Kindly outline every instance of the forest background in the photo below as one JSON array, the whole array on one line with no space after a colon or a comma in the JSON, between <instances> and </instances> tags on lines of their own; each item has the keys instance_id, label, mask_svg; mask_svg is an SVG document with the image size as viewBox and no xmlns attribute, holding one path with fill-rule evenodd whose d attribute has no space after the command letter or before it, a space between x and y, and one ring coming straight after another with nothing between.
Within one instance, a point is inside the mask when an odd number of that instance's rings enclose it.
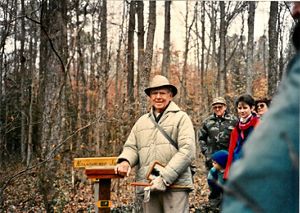
<instances>
[{"instance_id":1,"label":"forest background","mask_svg":"<svg viewBox=\"0 0 300 213\"><path fill-rule=\"evenodd\" d=\"M99 157L118 156L130 130L137 118L148 110L148 104L144 89L153 75L160 74L167 76L178 88L179 92L174 101L191 116L196 131L203 120L210 112L210 103L215 96L223 96L228 100L230 110L235 113L232 104L238 95L248 93L256 97L271 97L275 94L287 64L294 52L290 40L291 27L293 23L289 10L290 4L285 2L225 1L140 1L74 0L2 0L0 4L0 148L0 210L27 212L45 211L49 212L58 211L63 212L92 211L92 191L83 192L90 183L84 180L83 175L72 169L72 160L76 157Z\"/></svg>"}]
</instances>

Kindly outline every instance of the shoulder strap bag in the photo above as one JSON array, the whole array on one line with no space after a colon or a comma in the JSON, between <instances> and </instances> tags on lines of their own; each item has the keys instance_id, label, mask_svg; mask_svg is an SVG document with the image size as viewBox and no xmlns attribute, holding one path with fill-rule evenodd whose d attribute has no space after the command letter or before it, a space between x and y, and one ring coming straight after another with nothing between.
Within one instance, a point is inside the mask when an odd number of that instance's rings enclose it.
<instances>
[{"instance_id":1,"label":"shoulder strap bag","mask_svg":"<svg viewBox=\"0 0 300 213\"><path fill-rule=\"evenodd\" d=\"M150 118L151 120L158 129L168 140L178 151L178 144L166 133L163 129L154 119L152 115L150 115Z\"/></svg>"},{"instance_id":2,"label":"shoulder strap bag","mask_svg":"<svg viewBox=\"0 0 300 213\"><path fill-rule=\"evenodd\" d=\"M151 120L158 129L168 140L178 151L178 144L166 133L160 125L156 122L151 114L150 113L150 118ZM191 171L192 175L193 177L196 172L196 166L192 163L190 166Z\"/></svg>"}]
</instances>

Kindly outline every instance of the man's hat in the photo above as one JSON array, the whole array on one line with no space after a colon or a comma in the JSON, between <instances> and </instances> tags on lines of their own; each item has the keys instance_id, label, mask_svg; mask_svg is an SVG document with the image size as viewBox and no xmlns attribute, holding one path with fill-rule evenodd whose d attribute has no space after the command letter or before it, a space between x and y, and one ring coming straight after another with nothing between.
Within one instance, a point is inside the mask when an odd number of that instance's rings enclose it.
<instances>
[{"instance_id":1,"label":"man's hat","mask_svg":"<svg viewBox=\"0 0 300 213\"><path fill-rule=\"evenodd\" d=\"M150 86L144 90L147 95L150 96L150 91L153 89L161 88L162 87L166 87L170 88L171 91L173 95L173 98L177 93L177 89L174 85L170 84L168 79L164 76L160 75L156 75L152 80L150 83Z\"/></svg>"},{"instance_id":2,"label":"man's hat","mask_svg":"<svg viewBox=\"0 0 300 213\"><path fill-rule=\"evenodd\" d=\"M213 99L212 105L218 104L222 104L227 105L226 102L226 100L222 97L217 97Z\"/></svg>"}]
</instances>

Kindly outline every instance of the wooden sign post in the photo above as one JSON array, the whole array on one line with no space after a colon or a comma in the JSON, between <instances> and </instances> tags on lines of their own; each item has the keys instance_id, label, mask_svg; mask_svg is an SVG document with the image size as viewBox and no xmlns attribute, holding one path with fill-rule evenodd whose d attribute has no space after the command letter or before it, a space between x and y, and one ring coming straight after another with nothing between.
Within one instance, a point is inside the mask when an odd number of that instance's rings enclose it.
<instances>
[{"instance_id":1,"label":"wooden sign post","mask_svg":"<svg viewBox=\"0 0 300 213\"><path fill-rule=\"evenodd\" d=\"M75 158L73 164L74 168L85 168L85 173L89 179L95 179L94 183L96 191L95 198L96 202L95 204L98 209L98 212L105 213L109 213L112 203L110 199L110 195L111 181L112 178L122 178L124 176L116 175L114 171L114 167L116 164L116 157L102 157L98 158Z\"/></svg>"}]
</instances>

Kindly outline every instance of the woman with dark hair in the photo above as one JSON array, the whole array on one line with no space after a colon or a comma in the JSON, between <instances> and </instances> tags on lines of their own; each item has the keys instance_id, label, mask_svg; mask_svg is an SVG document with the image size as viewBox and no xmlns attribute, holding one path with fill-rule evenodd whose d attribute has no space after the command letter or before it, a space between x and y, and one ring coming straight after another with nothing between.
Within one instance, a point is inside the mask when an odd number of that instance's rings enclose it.
<instances>
[{"instance_id":1,"label":"woman with dark hair","mask_svg":"<svg viewBox=\"0 0 300 213\"><path fill-rule=\"evenodd\" d=\"M255 110L257 113L258 117L262 117L264 113L266 113L267 112L271 102L271 100L267 98L261 98L255 101Z\"/></svg>"},{"instance_id":2,"label":"woman with dark hair","mask_svg":"<svg viewBox=\"0 0 300 213\"><path fill-rule=\"evenodd\" d=\"M224 179L227 179L231 165L233 162L240 158L241 154L241 151L244 144L248 137L259 122L257 115L253 112L255 107L255 101L252 96L248 94L245 94L240 96L237 100L235 105L238 113L239 119L239 121L237 125L233 130L230 137L230 142L228 152L228 158L224 174Z\"/></svg>"}]
</instances>

